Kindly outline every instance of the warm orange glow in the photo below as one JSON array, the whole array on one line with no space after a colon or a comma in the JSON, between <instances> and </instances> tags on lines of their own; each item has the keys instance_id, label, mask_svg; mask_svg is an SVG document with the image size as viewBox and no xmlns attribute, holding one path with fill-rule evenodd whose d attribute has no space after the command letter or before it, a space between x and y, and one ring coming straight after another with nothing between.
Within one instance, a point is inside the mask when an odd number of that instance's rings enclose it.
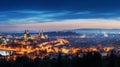
<instances>
[{"instance_id":1,"label":"warm orange glow","mask_svg":"<svg viewBox=\"0 0 120 67\"><path fill-rule=\"evenodd\" d=\"M12 52L13 55L12 56L8 56L2 57L4 56L0 57L0 58L4 58L8 60L16 60L17 56L28 56L28 58L30 58L34 60L36 57L39 58L43 59L44 58L47 56L49 56L50 53L57 53L61 52L65 54L76 54L82 52L86 52L99 51L101 49L105 51L106 52L110 51L110 50L114 49L114 46L104 47L102 49L102 45L100 43L97 47L93 46L88 48L84 47L72 47L71 46L69 43L69 41L65 39L59 38L55 40L52 40L48 42L47 41L45 42L39 43L36 41L42 39L38 37L31 37L31 40L34 40L35 43L34 46L30 44L32 44L32 42L28 40L27 41L16 39L13 40L14 43L18 45L16 46L14 46L14 47L8 44L9 45L5 44L6 43L0 45L0 50L9 51L7 52ZM77 56L82 57L80 54ZM70 46L70 47L66 47L69 46ZM99 50L98 48L99 46Z\"/></svg>"}]
</instances>

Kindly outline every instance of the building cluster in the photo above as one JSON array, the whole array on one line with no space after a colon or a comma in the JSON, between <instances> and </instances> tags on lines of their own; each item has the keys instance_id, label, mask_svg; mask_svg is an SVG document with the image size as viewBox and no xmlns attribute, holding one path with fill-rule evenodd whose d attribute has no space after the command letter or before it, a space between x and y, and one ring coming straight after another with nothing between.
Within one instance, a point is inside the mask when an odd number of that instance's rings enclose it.
<instances>
[{"instance_id":1,"label":"building cluster","mask_svg":"<svg viewBox=\"0 0 120 67\"><path fill-rule=\"evenodd\" d=\"M47 56L51 57L52 58L56 58L60 52L61 54L62 52L63 57L64 55L75 56L77 54L79 54L79 57L82 57L82 55L88 52L92 52L95 51L99 52L104 56L106 56L109 51L115 49L115 47L114 46L106 47L76 47L72 45L70 45L70 42L68 40L60 38L56 39L58 38L54 39L50 38L42 32L40 33L39 31L37 36L31 35L30 34L28 30L25 30L24 34L21 36L17 37L13 37L9 35L5 37L0 35L0 50L2 50L6 52L7 52L7 54L8 56L1 56L0 58L5 58L3 57L10 59L10 58L15 59L17 55L18 56L24 56L24 55L29 57L33 59L36 57L43 58ZM119 51L118 47L117 50ZM9 55L8 54L9 52Z\"/></svg>"}]
</instances>

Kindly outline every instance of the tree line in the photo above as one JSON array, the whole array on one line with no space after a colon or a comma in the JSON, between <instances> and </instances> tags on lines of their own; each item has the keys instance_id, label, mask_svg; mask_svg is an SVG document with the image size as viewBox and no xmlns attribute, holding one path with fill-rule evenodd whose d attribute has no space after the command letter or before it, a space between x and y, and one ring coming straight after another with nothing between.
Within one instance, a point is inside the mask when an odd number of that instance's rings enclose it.
<instances>
[{"instance_id":1,"label":"tree line","mask_svg":"<svg viewBox=\"0 0 120 67\"><path fill-rule=\"evenodd\" d=\"M26 56L16 57L18 58L14 61L15 60L11 60L7 61L6 59L0 59L0 67L120 67L120 58L119 53L117 53L113 50L112 49L108 56L102 57L101 54L98 52L88 52L84 55L82 56L84 57L79 57L79 55L80 54L76 53L76 56L70 59L67 54L65 57L64 55L64 59L61 55L61 53L59 53L58 58L49 59L51 58L47 57L43 58L45 59L36 58L33 60L29 58Z\"/></svg>"}]
</instances>

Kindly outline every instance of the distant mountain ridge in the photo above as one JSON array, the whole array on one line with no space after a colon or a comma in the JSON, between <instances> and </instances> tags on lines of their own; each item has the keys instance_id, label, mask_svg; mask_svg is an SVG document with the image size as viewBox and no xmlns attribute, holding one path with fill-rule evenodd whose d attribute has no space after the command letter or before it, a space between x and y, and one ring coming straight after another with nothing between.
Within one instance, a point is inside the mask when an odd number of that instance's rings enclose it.
<instances>
[{"instance_id":1,"label":"distant mountain ridge","mask_svg":"<svg viewBox=\"0 0 120 67\"><path fill-rule=\"evenodd\" d=\"M53 33L54 32L60 32L58 33L65 32L70 32L83 33L119 33L120 31L120 29L109 29L95 28L81 28L79 29L73 29L67 30L57 31L48 31L44 33L50 33L51 32ZM12 31L2 32L0 33L24 33L24 30L20 31L22 30L18 31L20 30L16 31ZM29 30L30 33L38 33L40 31L33 30ZM44 29L43 31L44 32ZM42 32L42 31L41 31L41 32Z\"/></svg>"},{"instance_id":2,"label":"distant mountain ridge","mask_svg":"<svg viewBox=\"0 0 120 67\"><path fill-rule=\"evenodd\" d=\"M83 28L79 29L68 30L66 31L71 31L79 33L119 33L120 31L120 29L108 29L96 28Z\"/></svg>"}]
</instances>

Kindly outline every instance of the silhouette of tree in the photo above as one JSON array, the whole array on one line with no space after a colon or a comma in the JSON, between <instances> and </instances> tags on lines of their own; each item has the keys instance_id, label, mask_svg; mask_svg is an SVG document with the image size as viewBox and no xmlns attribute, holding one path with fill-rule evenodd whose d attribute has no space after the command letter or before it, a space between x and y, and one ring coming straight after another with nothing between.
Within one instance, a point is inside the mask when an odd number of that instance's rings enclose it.
<instances>
[{"instance_id":1,"label":"silhouette of tree","mask_svg":"<svg viewBox=\"0 0 120 67\"><path fill-rule=\"evenodd\" d=\"M115 50L111 50L110 53L111 54L107 57L109 57L108 66L109 67L115 67L117 55L116 57L116 51Z\"/></svg>"}]
</instances>

